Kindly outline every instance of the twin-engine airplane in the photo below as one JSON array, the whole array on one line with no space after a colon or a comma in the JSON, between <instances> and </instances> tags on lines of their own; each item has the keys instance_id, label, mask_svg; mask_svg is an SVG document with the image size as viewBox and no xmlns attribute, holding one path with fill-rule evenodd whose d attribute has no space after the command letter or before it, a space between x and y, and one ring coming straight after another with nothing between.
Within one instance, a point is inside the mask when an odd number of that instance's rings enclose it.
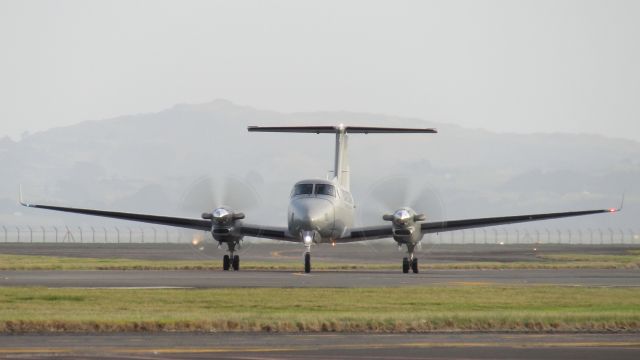
<instances>
[{"instance_id":1,"label":"twin-engine airplane","mask_svg":"<svg viewBox=\"0 0 640 360\"><path fill-rule=\"evenodd\" d=\"M330 180L318 179L303 180L296 183L291 192L287 218L288 227L274 227L244 223L245 215L227 206L223 206L202 214L201 219L187 218L75 208L25 203L20 195L20 204L29 207L83 214L207 231L221 244L227 244L228 255L223 256L223 270L240 270L240 257L234 253L243 236L298 242L305 246L304 269L307 274L311 271L311 245L322 243L342 243L371 240L391 237L400 245L406 245L408 256L402 260L402 271L418 273L418 260L414 255L415 248L425 234L473 228L585 215L616 212L621 209L608 209L538 214L428 222L425 214L419 213L408 207L403 207L381 217L389 224L364 227L353 227L355 203L350 192L349 170L347 154L347 144L348 134L410 133L438 133L434 128L403 128L340 126L300 126L268 127L248 126L248 132L273 132L335 134L335 159L333 176Z\"/></svg>"}]
</instances>

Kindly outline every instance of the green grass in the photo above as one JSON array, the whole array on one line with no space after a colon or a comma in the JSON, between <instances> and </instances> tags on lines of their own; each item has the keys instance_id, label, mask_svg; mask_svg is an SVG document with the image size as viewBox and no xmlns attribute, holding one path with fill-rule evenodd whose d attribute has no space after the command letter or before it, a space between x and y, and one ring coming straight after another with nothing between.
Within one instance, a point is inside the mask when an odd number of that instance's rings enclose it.
<instances>
[{"instance_id":1,"label":"green grass","mask_svg":"<svg viewBox=\"0 0 640 360\"><path fill-rule=\"evenodd\" d=\"M577 268L585 267L588 268L615 268L638 269L640 268L640 252L636 250L631 250L626 252L626 254L620 255L583 254L559 254L539 255L538 258L553 263L571 264L573 266Z\"/></svg>"},{"instance_id":2,"label":"green grass","mask_svg":"<svg viewBox=\"0 0 640 360\"><path fill-rule=\"evenodd\" d=\"M219 270L221 265L219 260L150 260L59 257L51 256L11 255L0 255L0 270ZM640 251L630 251L623 255L599 255L567 254L537 255L539 261L521 262L466 262L444 263L429 263L428 257L423 260L420 265L422 269L577 269L581 268L600 269L640 269ZM313 266L315 271L332 270L398 270L398 264L392 263L335 263L319 261L314 261ZM294 260L279 260L275 261L244 261L240 264L243 270L288 270L297 271L301 269L301 262Z\"/></svg>"},{"instance_id":3,"label":"green grass","mask_svg":"<svg viewBox=\"0 0 640 360\"><path fill-rule=\"evenodd\" d=\"M549 286L496 286L474 285L425 287L338 289L333 288L251 289L159 289L155 290L105 289L0 288L0 333L78 331L99 332L122 331L205 331L210 332L251 331L300 332L320 331L337 332L353 331L378 332L480 331L640 331L640 288L592 288Z\"/></svg>"}]
</instances>

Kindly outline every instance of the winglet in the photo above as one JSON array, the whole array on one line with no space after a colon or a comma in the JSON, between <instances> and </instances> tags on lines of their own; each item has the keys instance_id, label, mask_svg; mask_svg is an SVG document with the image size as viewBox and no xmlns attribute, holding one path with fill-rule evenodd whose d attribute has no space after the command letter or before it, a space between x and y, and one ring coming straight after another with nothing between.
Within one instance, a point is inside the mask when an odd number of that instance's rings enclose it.
<instances>
[{"instance_id":1,"label":"winglet","mask_svg":"<svg viewBox=\"0 0 640 360\"><path fill-rule=\"evenodd\" d=\"M618 210L619 211L621 211L623 209L624 205L625 197L625 193L623 193L622 196L621 202L619 207Z\"/></svg>"},{"instance_id":2,"label":"winglet","mask_svg":"<svg viewBox=\"0 0 640 360\"><path fill-rule=\"evenodd\" d=\"M625 194L623 193L622 197L621 202L618 208L613 208L609 209L609 212L618 212L622 211L624 206Z\"/></svg>"},{"instance_id":3,"label":"winglet","mask_svg":"<svg viewBox=\"0 0 640 360\"><path fill-rule=\"evenodd\" d=\"M31 205L27 203L25 201L24 203L22 189L22 185L20 183L19 188L19 204L23 206L29 207Z\"/></svg>"}]
</instances>

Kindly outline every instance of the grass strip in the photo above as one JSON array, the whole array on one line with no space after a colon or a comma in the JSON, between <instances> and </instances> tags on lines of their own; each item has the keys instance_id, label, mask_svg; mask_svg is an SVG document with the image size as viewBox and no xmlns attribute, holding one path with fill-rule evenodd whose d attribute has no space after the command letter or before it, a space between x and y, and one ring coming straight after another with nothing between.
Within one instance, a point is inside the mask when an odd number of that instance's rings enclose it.
<instances>
[{"instance_id":1,"label":"grass strip","mask_svg":"<svg viewBox=\"0 0 640 360\"><path fill-rule=\"evenodd\" d=\"M63 257L49 256L15 255L0 254L0 270L219 270L221 265L219 260L153 260ZM640 269L640 252L631 252L624 255L589 255L579 254L537 255L539 261L523 262L466 262L444 263L428 263L428 256L420 265L422 269ZM393 263L346 263L314 261L313 265L314 271L347 270L397 270L400 265ZM243 261L240 266L245 270L286 270L295 271L301 269L301 261L289 260L278 260L276 261Z\"/></svg>"},{"instance_id":2,"label":"grass strip","mask_svg":"<svg viewBox=\"0 0 640 360\"><path fill-rule=\"evenodd\" d=\"M74 331L79 332L150 332L173 331L230 332L237 331L272 332L418 332L445 331L516 331L537 332L560 331L640 331L640 288L592 288L549 286L458 286L346 289L327 288L167 289L59 289L37 288L0 288L0 332L5 333Z\"/></svg>"}]
</instances>

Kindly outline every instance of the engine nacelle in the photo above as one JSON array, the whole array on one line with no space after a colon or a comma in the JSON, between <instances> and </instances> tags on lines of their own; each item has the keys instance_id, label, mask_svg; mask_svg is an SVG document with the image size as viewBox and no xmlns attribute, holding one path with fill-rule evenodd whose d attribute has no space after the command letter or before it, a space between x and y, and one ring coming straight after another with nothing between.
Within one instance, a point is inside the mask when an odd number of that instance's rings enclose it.
<instances>
[{"instance_id":1,"label":"engine nacelle","mask_svg":"<svg viewBox=\"0 0 640 360\"><path fill-rule=\"evenodd\" d=\"M407 243L412 243L414 244L418 242L422 239L422 234L419 222L427 220L424 214L418 214L412 209L407 207L396 210L393 214L387 214L383 215L383 220L392 222L393 233L393 237L395 241L402 244Z\"/></svg>"},{"instance_id":2,"label":"engine nacelle","mask_svg":"<svg viewBox=\"0 0 640 360\"><path fill-rule=\"evenodd\" d=\"M245 217L244 213L236 212L232 209L224 207L216 208L210 213L203 213L201 218L211 220L212 224L211 232L214 239L220 242L237 242L243 237L239 230L240 220L244 219Z\"/></svg>"}]
</instances>

